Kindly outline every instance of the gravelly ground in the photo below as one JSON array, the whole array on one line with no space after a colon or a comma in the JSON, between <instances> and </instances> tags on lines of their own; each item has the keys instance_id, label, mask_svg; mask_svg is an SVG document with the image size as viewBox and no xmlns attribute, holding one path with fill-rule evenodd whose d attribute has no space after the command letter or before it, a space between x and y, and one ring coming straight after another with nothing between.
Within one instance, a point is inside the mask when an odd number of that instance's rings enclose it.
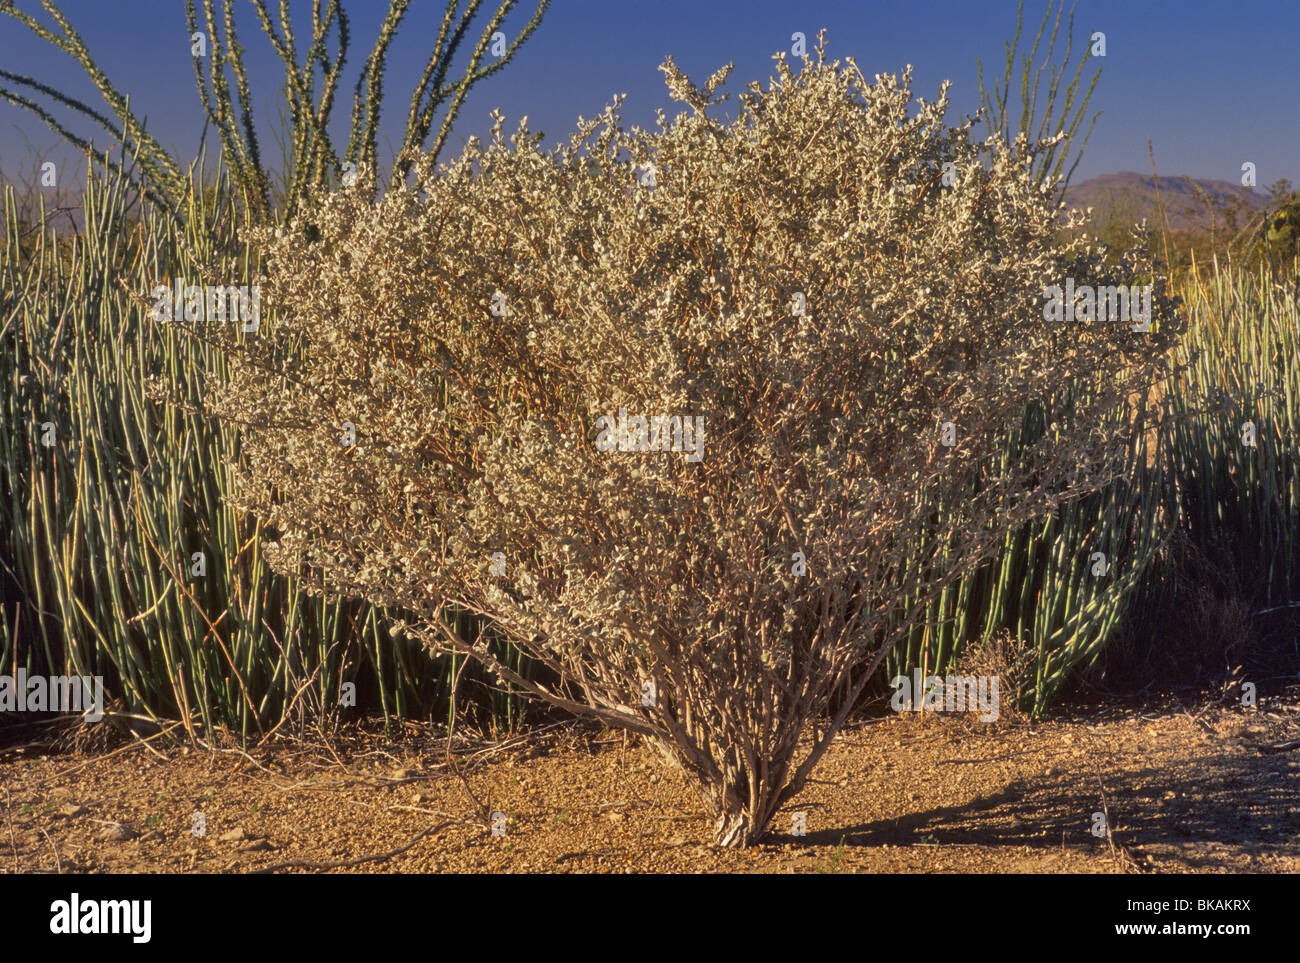
<instances>
[{"instance_id":1,"label":"gravelly ground","mask_svg":"<svg viewBox=\"0 0 1300 963\"><path fill-rule=\"evenodd\" d=\"M1003 722L990 725L939 715L874 719L842 735L800 797L779 817L770 843L738 853L708 847L709 821L680 776L664 770L645 747L571 726L495 748L465 749L454 774L426 732L388 741L357 737L337 747L338 756L292 744L242 753L173 748L156 755L137 744L92 756L6 757L0 764L5 824L0 827L0 872L245 872L295 860L330 864L388 852L441 823L396 856L332 870L344 872L849 872L1211 873L1300 871L1300 750L1262 751L1300 735L1300 700L1295 692L1252 714L1209 705L1195 712L1081 714L1038 723ZM495 837L476 811L506 813L506 835ZM1111 838L1092 836L1093 813L1109 810ZM794 812L804 812L808 835L791 836ZM207 835L193 836L194 814L202 812Z\"/></svg>"}]
</instances>

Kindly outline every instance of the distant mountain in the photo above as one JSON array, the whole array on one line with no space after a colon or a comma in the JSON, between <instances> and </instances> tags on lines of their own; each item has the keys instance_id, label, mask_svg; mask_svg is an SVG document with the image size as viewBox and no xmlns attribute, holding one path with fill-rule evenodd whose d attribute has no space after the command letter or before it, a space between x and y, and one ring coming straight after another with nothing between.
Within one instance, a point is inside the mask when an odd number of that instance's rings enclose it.
<instances>
[{"instance_id":1,"label":"distant mountain","mask_svg":"<svg viewBox=\"0 0 1300 963\"><path fill-rule=\"evenodd\" d=\"M1069 186L1065 195L1066 203L1076 207L1094 207L1094 215L1110 213L1125 220L1138 221L1144 216L1155 226L1157 195L1164 206L1169 230L1210 228L1212 209L1220 227L1232 223L1226 220L1236 210L1235 225L1242 228L1249 218L1269 204L1269 193L1262 187L1248 189L1224 180L1190 179L1180 176L1159 176L1158 184L1154 177L1126 171L1092 178Z\"/></svg>"}]
</instances>

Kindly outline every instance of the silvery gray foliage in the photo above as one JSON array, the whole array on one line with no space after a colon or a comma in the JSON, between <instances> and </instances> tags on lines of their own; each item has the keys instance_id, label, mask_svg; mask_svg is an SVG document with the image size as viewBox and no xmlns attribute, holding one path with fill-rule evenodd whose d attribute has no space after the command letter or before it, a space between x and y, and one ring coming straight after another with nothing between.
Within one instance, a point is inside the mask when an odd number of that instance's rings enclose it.
<instances>
[{"instance_id":1,"label":"silvery gray foliage","mask_svg":"<svg viewBox=\"0 0 1300 963\"><path fill-rule=\"evenodd\" d=\"M239 501L278 531L271 564L308 577L315 588L410 611L402 630L434 647L469 653L539 698L639 733L694 777L716 814L718 844L749 844L803 785L881 660L928 601L1018 525L1105 483L1133 419L1112 416L1160 370L1172 307L1157 279L1150 335L1100 325L1048 326L1042 318L1042 288L1067 276L1108 285L1152 272L1137 262L1109 270L1085 239L1057 242L1060 224L1074 223L1001 141L972 142L969 124L945 125L946 84L935 101L913 100L908 72L866 80L852 61L826 63L821 45L796 77L779 54L769 89L749 85L737 120L724 126L707 115L728 67L697 89L668 60L663 67L671 94L692 109L650 132L619 127L616 101L548 155L524 126L507 140L499 113L486 147L475 140L441 171L419 158L415 180L372 203L366 171L353 188L319 196L310 215L255 236L270 257L263 334L235 354L230 383L213 391L218 411L245 424ZM598 451L596 419L620 408L706 418L707 454L696 464L677 452ZM442 616L453 606L481 613L565 681L555 689L518 677L477 639L458 638ZM1011 470L999 454L1033 401L1051 428ZM938 444L938 427L959 425L954 445ZM356 445L339 445L342 423L355 425ZM651 189L637 175L647 162L657 171ZM806 558L806 574L791 573L794 552ZM792 315L792 293L803 293L807 308Z\"/></svg>"}]
</instances>

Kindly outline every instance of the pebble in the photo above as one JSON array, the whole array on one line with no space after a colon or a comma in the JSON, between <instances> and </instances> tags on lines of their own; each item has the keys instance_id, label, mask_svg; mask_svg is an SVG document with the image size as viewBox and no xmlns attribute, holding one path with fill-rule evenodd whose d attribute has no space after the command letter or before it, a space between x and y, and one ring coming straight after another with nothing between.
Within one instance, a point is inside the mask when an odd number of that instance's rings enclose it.
<instances>
[{"instance_id":1,"label":"pebble","mask_svg":"<svg viewBox=\"0 0 1300 963\"><path fill-rule=\"evenodd\" d=\"M229 831L219 837L220 841L227 842L237 842L246 839L247 837L242 827L237 827Z\"/></svg>"},{"instance_id":2,"label":"pebble","mask_svg":"<svg viewBox=\"0 0 1300 963\"><path fill-rule=\"evenodd\" d=\"M129 826L122 823L114 823L103 832L102 838L107 841L122 841L130 839L135 835Z\"/></svg>"},{"instance_id":3,"label":"pebble","mask_svg":"<svg viewBox=\"0 0 1300 963\"><path fill-rule=\"evenodd\" d=\"M68 818L73 818L86 812L86 807L71 803L65 803L60 809L60 814Z\"/></svg>"}]
</instances>

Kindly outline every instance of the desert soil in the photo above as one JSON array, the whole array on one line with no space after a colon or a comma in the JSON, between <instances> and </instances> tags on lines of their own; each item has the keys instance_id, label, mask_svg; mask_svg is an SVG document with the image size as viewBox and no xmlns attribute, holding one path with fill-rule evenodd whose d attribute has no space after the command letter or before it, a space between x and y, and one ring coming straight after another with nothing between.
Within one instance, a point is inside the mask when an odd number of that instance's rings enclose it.
<instances>
[{"instance_id":1,"label":"desert soil","mask_svg":"<svg viewBox=\"0 0 1300 963\"><path fill-rule=\"evenodd\" d=\"M936 714L871 719L840 735L803 793L779 815L769 842L740 852L709 847L710 820L681 776L664 768L650 749L615 734L569 724L495 743L462 739L452 766L432 729L408 723L395 738L353 729L326 747L289 743L246 751L144 746L138 741L92 755L9 753L0 756L4 817L0 832L0 872L348 872L710 872L1212 873L1300 871L1300 747L1299 687L1255 710L1232 708L1071 710L1047 721L1006 720L991 724ZM1094 813L1108 813L1109 835L1093 835ZM806 835L793 835L795 813L803 813ZM205 835L194 835L201 812Z\"/></svg>"}]
</instances>

